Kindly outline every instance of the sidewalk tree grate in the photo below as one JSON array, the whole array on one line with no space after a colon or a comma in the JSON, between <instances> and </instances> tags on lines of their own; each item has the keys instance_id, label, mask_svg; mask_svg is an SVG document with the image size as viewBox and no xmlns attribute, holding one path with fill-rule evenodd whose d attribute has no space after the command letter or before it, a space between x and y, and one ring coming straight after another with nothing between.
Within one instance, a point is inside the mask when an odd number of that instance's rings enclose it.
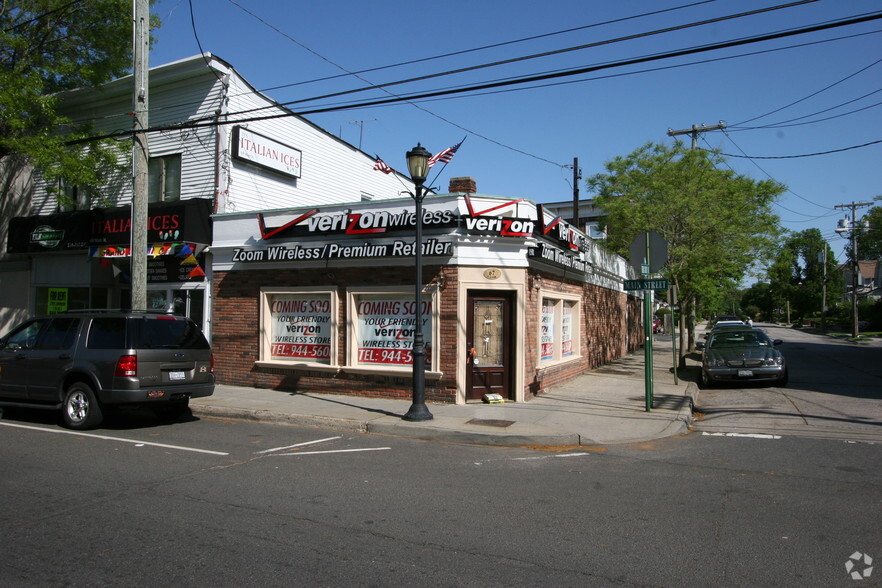
<instances>
[{"instance_id":1,"label":"sidewalk tree grate","mask_svg":"<svg viewBox=\"0 0 882 588\"><path fill-rule=\"evenodd\" d=\"M486 426L498 427L503 428L508 427L515 423L515 421L504 420L498 419L480 419L476 418L468 421L467 420L467 424L472 424Z\"/></svg>"}]
</instances>

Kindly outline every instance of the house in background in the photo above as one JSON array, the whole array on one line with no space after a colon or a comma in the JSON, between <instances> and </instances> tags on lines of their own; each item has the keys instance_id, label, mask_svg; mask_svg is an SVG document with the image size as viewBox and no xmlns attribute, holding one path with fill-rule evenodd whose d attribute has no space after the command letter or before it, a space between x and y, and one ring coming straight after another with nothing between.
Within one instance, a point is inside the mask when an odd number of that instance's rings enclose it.
<instances>
[{"instance_id":1,"label":"house in background","mask_svg":"<svg viewBox=\"0 0 882 588\"><path fill-rule=\"evenodd\" d=\"M862 260L858 262L858 289L857 287L858 300L863 298L877 300L882 296L882 262L879 260ZM845 281L846 292L843 293L843 300L850 300L853 281L853 266L849 263L839 265Z\"/></svg>"}]
</instances>

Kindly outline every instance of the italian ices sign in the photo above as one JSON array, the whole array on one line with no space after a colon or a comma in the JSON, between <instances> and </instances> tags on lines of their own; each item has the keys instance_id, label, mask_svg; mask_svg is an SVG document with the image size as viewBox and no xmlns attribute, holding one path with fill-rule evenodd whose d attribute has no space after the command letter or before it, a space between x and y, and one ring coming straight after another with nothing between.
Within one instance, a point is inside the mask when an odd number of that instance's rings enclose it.
<instances>
[{"instance_id":1,"label":"italian ices sign","mask_svg":"<svg viewBox=\"0 0 882 588\"><path fill-rule=\"evenodd\" d=\"M270 301L271 331L271 355L274 360L299 360L330 364L331 320L330 294L282 294L271 296Z\"/></svg>"},{"instance_id":2,"label":"italian ices sign","mask_svg":"<svg viewBox=\"0 0 882 588\"><path fill-rule=\"evenodd\" d=\"M371 364L413 365L412 352L415 325L414 310L415 300L393 295L366 295L358 298L357 309L358 363ZM426 341L426 360L427 368L431 363L431 349L428 343L431 339L431 301L423 299L421 311L422 328Z\"/></svg>"}]
</instances>

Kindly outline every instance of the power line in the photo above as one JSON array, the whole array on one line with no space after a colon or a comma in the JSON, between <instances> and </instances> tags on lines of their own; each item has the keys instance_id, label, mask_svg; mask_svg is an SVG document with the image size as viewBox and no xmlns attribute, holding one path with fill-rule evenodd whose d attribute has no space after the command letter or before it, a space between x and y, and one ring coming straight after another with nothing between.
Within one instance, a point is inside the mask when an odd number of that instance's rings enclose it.
<instances>
[{"instance_id":1,"label":"power line","mask_svg":"<svg viewBox=\"0 0 882 588\"><path fill-rule=\"evenodd\" d=\"M358 74L367 73L446 58L465 54L539 39L627 21L693 7L704 4L715 2L718 0L704 0L683 5L600 22L576 27L483 46L387 65L351 72L324 57L305 45L294 39L270 23L233 0L227 0L257 20L315 55L337 67L344 70L347 74L342 74L320 78L262 89L261 91L268 91L312 83L320 81L325 81Z\"/></svg>"},{"instance_id":2,"label":"power line","mask_svg":"<svg viewBox=\"0 0 882 588\"><path fill-rule=\"evenodd\" d=\"M21 27L45 18L58 12L63 11L70 7L82 2L84 0L74 0L66 4L58 7L54 9L38 15L28 20L16 24L4 30L4 32L9 32Z\"/></svg>"},{"instance_id":3,"label":"power line","mask_svg":"<svg viewBox=\"0 0 882 588\"><path fill-rule=\"evenodd\" d=\"M724 128L722 131L725 137L746 157L748 156L741 147L733 140L728 132ZM788 188L788 192L810 204L821 208L825 208L829 209L830 208L813 202L794 192ZM777 181L770 174L751 158L748 157L755 167L768 177L774 181ZM789 211L797 214L801 214L805 216L810 216L794 211ZM819 216L814 218L820 218Z\"/></svg>"},{"instance_id":4,"label":"power line","mask_svg":"<svg viewBox=\"0 0 882 588\"><path fill-rule=\"evenodd\" d=\"M728 157L754 159L792 159L810 157L837 153L861 148L877 144L882 143L882 140L877 140L862 144L838 149L812 153L795 155L775 156L764 156L742 155L721 153Z\"/></svg>"},{"instance_id":5,"label":"power line","mask_svg":"<svg viewBox=\"0 0 882 588\"><path fill-rule=\"evenodd\" d=\"M379 84L374 84L358 76L356 72L350 72L341 66L329 61L337 67L366 82L368 86L334 93L287 101L280 103L286 106L357 93L375 89L382 90L391 96L398 96L387 91L387 87L462 73L556 54L652 36L659 34L742 17L817 1L818 0L802 0L795 2L744 13L739 13L662 29L600 41L594 43L560 49L555 51L517 57L506 60L429 74L422 76ZM249 112L255 112L273 107L269 106L240 112L243 114ZM316 53L280 31L283 35L310 51ZM711 44L704 46L714 48ZM547 73L557 73L553 70Z\"/></svg>"},{"instance_id":6,"label":"power line","mask_svg":"<svg viewBox=\"0 0 882 588\"><path fill-rule=\"evenodd\" d=\"M882 62L882 58L874 62L839 80L823 88L804 97L769 112L735 124L733 127L738 127L749 122L760 119L800 103L826 91L871 68Z\"/></svg>"},{"instance_id":7,"label":"power line","mask_svg":"<svg viewBox=\"0 0 882 588\"><path fill-rule=\"evenodd\" d=\"M534 75L523 76L495 82L481 83L454 89L424 92L384 99L378 99L299 111L256 116L224 121L215 121L210 118L198 119L172 125L150 129L154 131L178 128L189 128L276 119L295 115L300 116L360 108L380 106L419 99L425 99L542 81L583 74L606 69L656 61L739 46L815 32L882 19L882 11L848 19L835 21L790 30L695 47L602 64ZM77 141L81 142L128 135L128 131L107 134ZM238 116L254 111L250 110L237 113L229 113L229 116ZM290 103L278 103L272 106L285 106Z\"/></svg>"}]
</instances>

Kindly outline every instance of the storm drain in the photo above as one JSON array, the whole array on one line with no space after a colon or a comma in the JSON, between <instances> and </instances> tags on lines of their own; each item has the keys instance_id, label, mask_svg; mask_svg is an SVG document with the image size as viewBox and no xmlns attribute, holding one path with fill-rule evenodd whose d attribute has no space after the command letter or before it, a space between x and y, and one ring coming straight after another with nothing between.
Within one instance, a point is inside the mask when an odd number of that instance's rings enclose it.
<instances>
[{"instance_id":1,"label":"storm drain","mask_svg":"<svg viewBox=\"0 0 882 588\"><path fill-rule=\"evenodd\" d=\"M515 421L504 420L498 419L479 419L475 418L468 421L467 420L467 424L471 424L478 425L496 427L503 428L508 427L515 423Z\"/></svg>"}]
</instances>

